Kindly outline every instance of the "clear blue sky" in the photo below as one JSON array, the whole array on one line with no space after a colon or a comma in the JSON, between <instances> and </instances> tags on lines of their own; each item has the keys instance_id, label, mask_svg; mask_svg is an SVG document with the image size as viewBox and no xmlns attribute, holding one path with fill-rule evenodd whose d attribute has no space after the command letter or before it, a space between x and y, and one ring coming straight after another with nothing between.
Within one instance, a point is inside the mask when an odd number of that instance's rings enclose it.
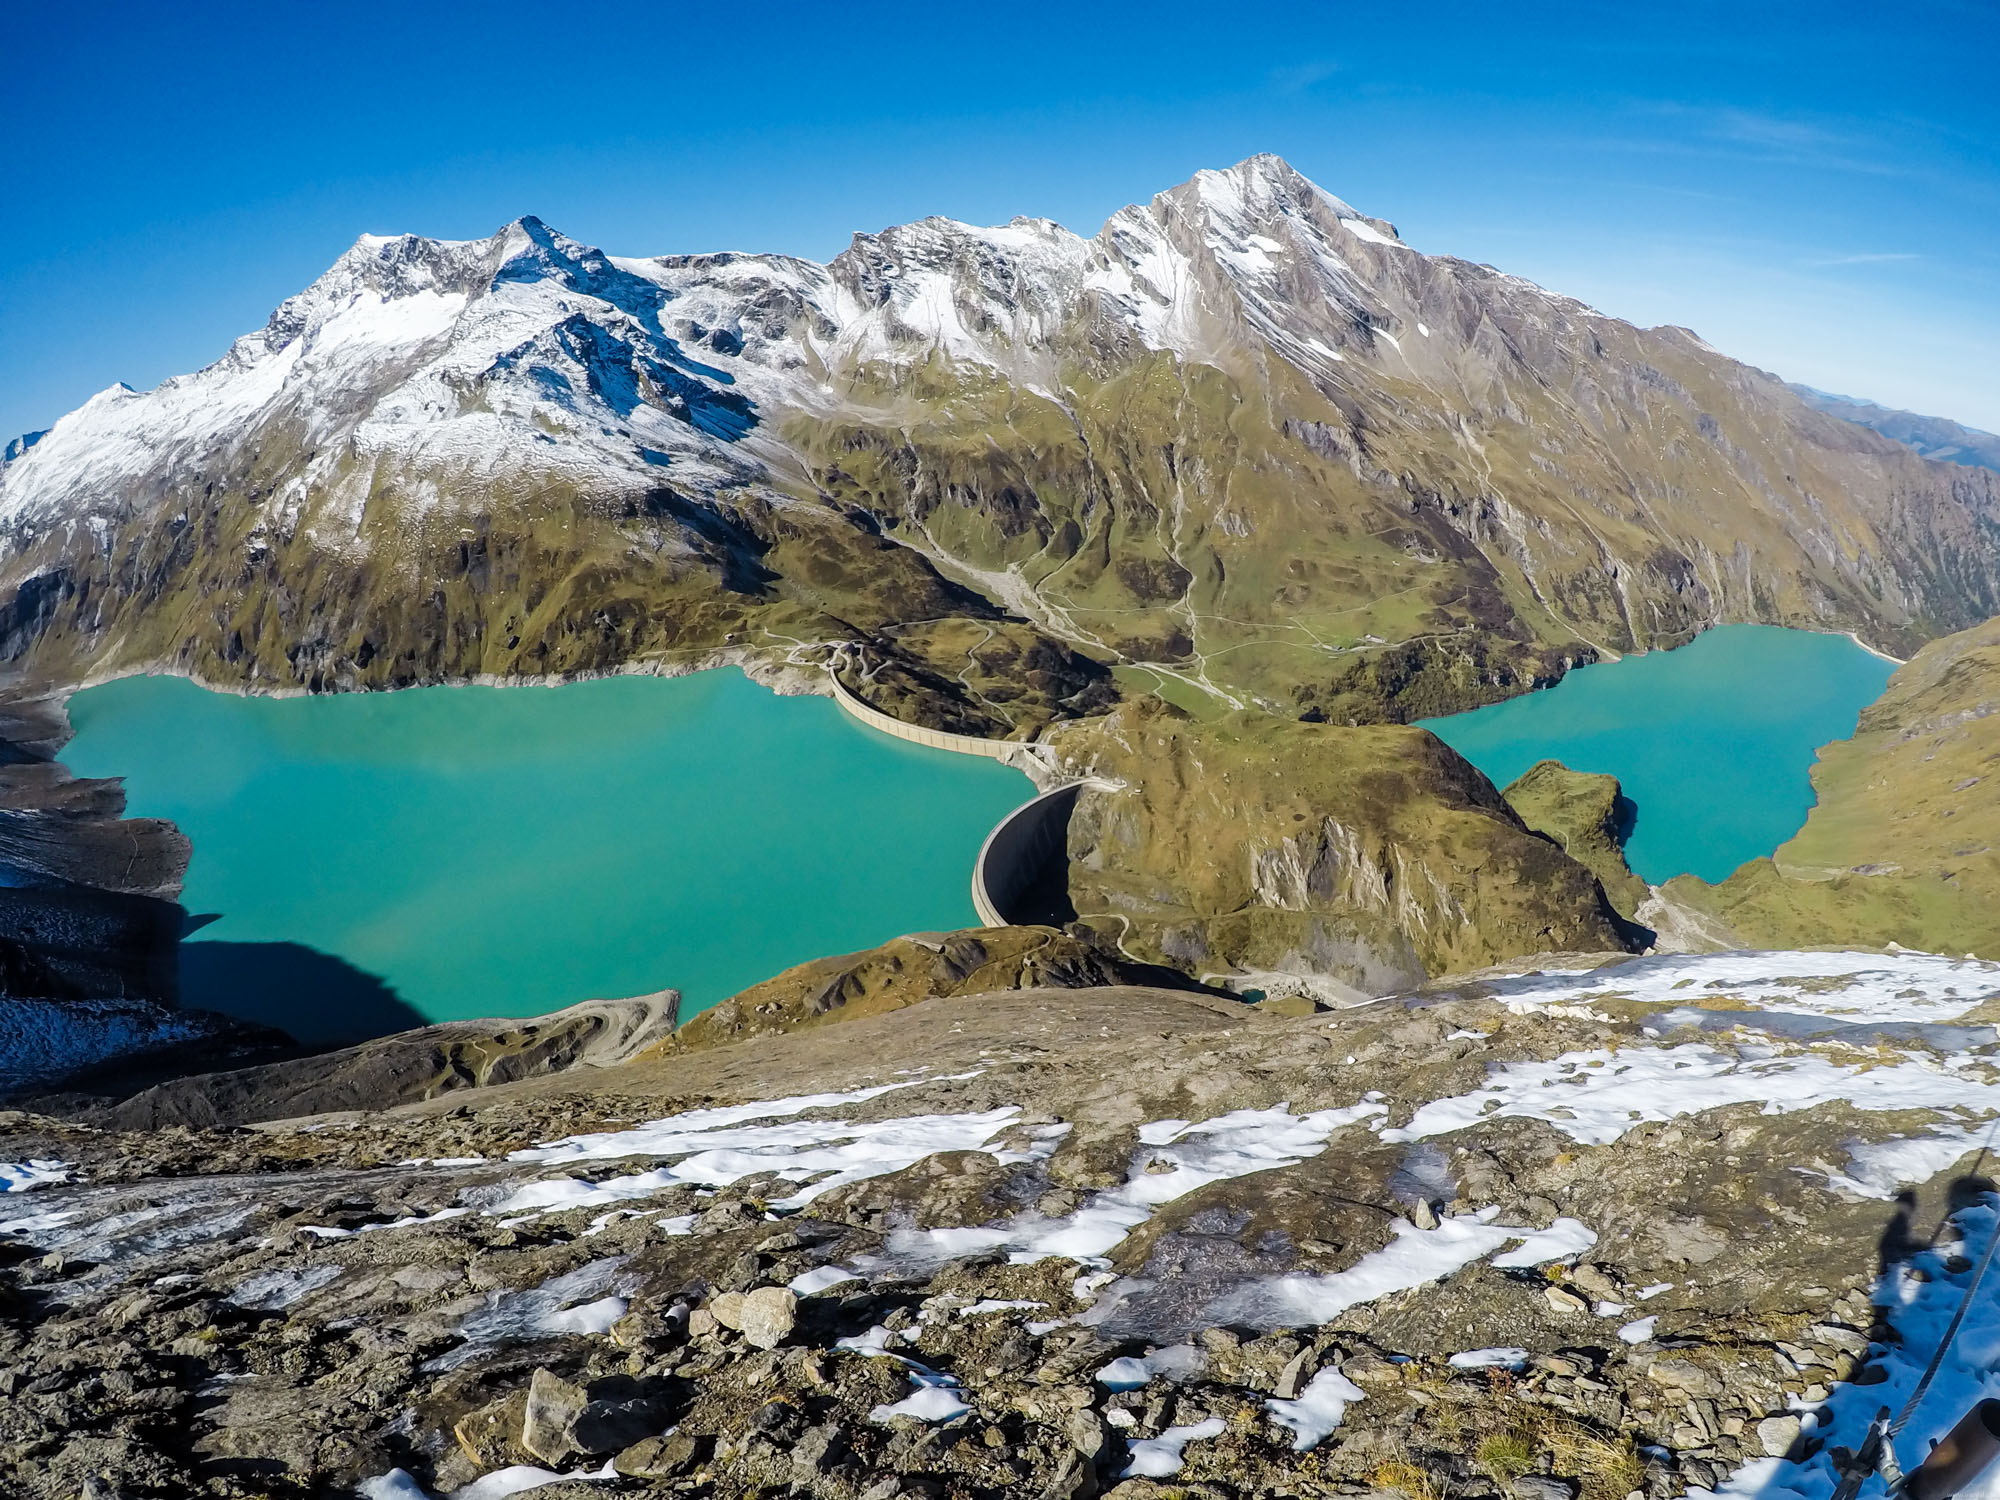
<instances>
[{"instance_id":1,"label":"clear blue sky","mask_svg":"<svg viewBox=\"0 0 2000 1500\"><path fill-rule=\"evenodd\" d=\"M274 4L113 4L7 6L0 117L0 436L40 427L114 380L142 387L210 361L366 231L476 237L525 212L619 254L753 247L830 258L851 234L934 212L982 223L1039 213L1092 233L1109 213L1210 167L1270 149L1423 248L1486 260L1641 323L1683 322L1729 353L1815 385L2000 428L2000 109L1993 101L2000 7L1989 0L1928 4L1380 5L1186 4L828 5Z\"/></svg>"}]
</instances>

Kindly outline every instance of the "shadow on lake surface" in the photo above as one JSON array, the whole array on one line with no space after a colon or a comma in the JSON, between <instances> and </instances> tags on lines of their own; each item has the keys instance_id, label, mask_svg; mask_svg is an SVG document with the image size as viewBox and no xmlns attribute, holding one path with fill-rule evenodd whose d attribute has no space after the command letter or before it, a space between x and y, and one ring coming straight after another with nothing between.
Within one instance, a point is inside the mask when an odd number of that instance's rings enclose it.
<instances>
[{"instance_id":1,"label":"shadow on lake surface","mask_svg":"<svg viewBox=\"0 0 2000 1500\"><path fill-rule=\"evenodd\" d=\"M1636 829L1638 820L1638 807L1632 799L1620 791L1614 798L1612 835L1622 849L1631 839Z\"/></svg>"},{"instance_id":2,"label":"shadow on lake surface","mask_svg":"<svg viewBox=\"0 0 2000 1500\"><path fill-rule=\"evenodd\" d=\"M429 1024L384 981L335 956L295 942L235 942L186 940L180 946L180 1003L184 1008L209 1010L280 1030L309 1047L337 1046Z\"/></svg>"}]
</instances>

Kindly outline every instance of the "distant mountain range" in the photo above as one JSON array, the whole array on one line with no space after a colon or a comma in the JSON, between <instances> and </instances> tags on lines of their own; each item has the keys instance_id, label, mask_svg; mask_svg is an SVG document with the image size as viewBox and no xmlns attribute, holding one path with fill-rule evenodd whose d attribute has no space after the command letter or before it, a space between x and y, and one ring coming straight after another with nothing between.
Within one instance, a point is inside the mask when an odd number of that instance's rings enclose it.
<instances>
[{"instance_id":1,"label":"distant mountain range","mask_svg":"<svg viewBox=\"0 0 2000 1500\"><path fill-rule=\"evenodd\" d=\"M232 684L337 687L706 663L730 654L820 659L845 642L862 691L893 713L979 734L1023 734L1148 686L1185 701L1345 719L1410 718L1505 696L1601 653L1677 643L1724 619L1849 629L1898 654L2000 611L2000 478L1929 459L1826 413L1681 328L1638 329L1494 268L1421 252L1272 156L1256 157L1120 211L1091 239L1036 218L984 230L938 217L862 236L827 265L758 253L610 257L527 217L480 241L367 237L212 366L144 393L110 388L0 463L0 655L50 679L160 662Z\"/></svg>"},{"instance_id":2,"label":"distant mountain range","mask_svg":"<svg viewBox=\"0 0 2000 1500\"><path fill-rule=\"evenodd\" d=\"M1816 409L1874 430L1905 444L1918 453L1943 462L1975 465L2000 472L2000 436L1941 418L1885 407L1871 401L1825 392L1809 386L1792 384L1787 387Z\"/></svg>"}]
</instances>

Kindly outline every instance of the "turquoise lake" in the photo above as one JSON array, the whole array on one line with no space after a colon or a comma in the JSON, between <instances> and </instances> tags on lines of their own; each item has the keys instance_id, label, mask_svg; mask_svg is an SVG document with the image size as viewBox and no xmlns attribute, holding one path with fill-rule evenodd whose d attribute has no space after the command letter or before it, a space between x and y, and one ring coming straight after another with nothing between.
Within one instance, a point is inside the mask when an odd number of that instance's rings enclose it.
<instances>
[{"instance_id":1,"label":"turquoise lake","mask_svg":"<svg viewBox=\"0 0 2000 1500\"><path fill-rule=\"evenodd\" d=\"M221 695L174 677L128 678L76 693L68 706L76 734L62 758L80 776L124 776L130 815L171 818L194 842L183 902L200 927L182 947L183 1002L274 1024L309 1042L357 1038L437 1019L537 1015L580 1000L681 989L685 1017L797 962L874 945L906 932L975 926L968 881L979 846L995 822L1034 792L1026 776L992 761L914 746L856 725L827 697L779 697L727 668L682 678L630 676L551 687L445 687L279 699Z\"/></svg>"},{"instance_id":2,"label":"turquoise lake","mask_svg":"<svg viewBox=\"0 0 2000 1500\"><path fill-rule=\"evenodd\" d=\"M1747 860L1771 853L1800 829L1815 800L1809 776L1820 746L1853 734L1860 710L1880 696L1895 666L1842 636L1763 626L1732 625L1713 628L1679 650L1636 655L1571 671L1557 686L1478 710L1422 723L1503 788L1543 758L1558 759L1573 770L1614 774L1638 811L1626 852L1631 869L1654 885L1683 872L1719 882Z\"/></svg>"}]
</instances>

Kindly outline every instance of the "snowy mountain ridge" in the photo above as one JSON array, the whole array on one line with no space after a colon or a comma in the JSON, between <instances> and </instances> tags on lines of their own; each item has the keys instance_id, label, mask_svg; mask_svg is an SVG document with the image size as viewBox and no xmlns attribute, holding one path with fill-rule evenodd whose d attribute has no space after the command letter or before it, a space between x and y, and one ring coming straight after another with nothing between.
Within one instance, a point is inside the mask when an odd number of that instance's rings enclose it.
<instances>
[{"instance_id":1,"label":"snowy mountain ridge","mask_svg":"<svg viewBox=\"0 0 2000 1500\"><path fill-rule=\"evenodd\" d=\"M211 366L140 393L121 385L102 391L0 467L0 519L39 526L108 513L131 484L162 495L173 476L289 419L312 454L270 504L293 513L312 491L345 486L354 520L385 465L413 464L464 471L579 469L601 484L644 488L670 465L713 483L741 483L791 467L774 444L750 442L761 407L821 410L842 405L840 373L878 361L903 365L935 356L984 366L1052 397L1059 387L1055 346L1084 306L1115 338L1211 363L1224 357L1230 325L1244 322L1315 374L1349 357L1336 345L1394 339L1398 320L1349 261L1406 249L1389 228L1318 189L1273 157L1260 157L1119 213L1090 241L1044 219L984 229L937 217L863 236L827 266L778 255L607 256L526 217L479 241L364 235L324 275ZM1241 302L1231 307L1206 294L1198 261L1221 268Z\"/></svg>"},{"instance_id":2,"label":"snowy mountain ridge","mask_svg":"<svg viewBox=\"0 0 2000 1500\"><path fill-rule=\"evenodd\" d=\"M813 654L865 637L903 665L869 679L897 710L976 734L1021 733L1099 702L1116 667L1171 679L1222 704L1379 720L1493 700L1605 653L1676 644L1722 619L1850 630L1896 653L2000 611L2000 484L1812 411L1773 377L1722 357L1684 328L1638 329L1494 268L1422 252L1272 156L1258 156L1119 211L1090 239L1041 218L981 229L937 216L863 235L826 264L760 253L611 256L526 217L479 241L367 236L213 365L141 393L114 387L0 460L0 655L58 679L169 663L212 679L317 687L604 671L744 649Z\"/></svg>"}]
</instances>

